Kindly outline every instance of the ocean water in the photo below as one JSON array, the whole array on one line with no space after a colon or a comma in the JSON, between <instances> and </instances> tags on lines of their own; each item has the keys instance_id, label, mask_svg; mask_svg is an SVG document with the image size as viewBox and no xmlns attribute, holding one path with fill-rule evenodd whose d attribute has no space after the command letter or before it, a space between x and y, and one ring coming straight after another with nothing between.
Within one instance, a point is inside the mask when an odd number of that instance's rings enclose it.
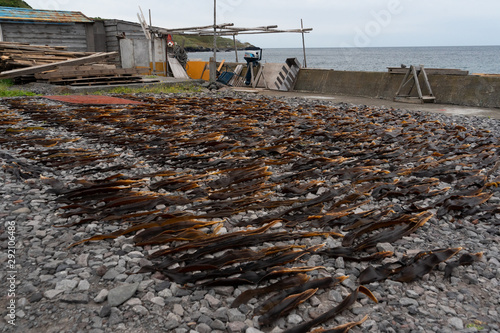
<instances>
[{"instance_id":1,"label":"ocean water","mask_svg":"<svg viewBox=\"0 0 500 333\"><path fill-rule=\"evenodd\" d=\"M428 68L450 68L466 70L472 73L500 74L500 46L475 46L467 47L390 47L356 48L310 48L306 49L307 68L313 68L358 71L376 71L380 72L387 71L387 67L398 67L402 65L423 65ZM287 58L298 58L302 64L304 60L303 50L299 48L264 48L262 63L284 63ZM235 51L230 52L218 52L217 61L224 59L229 62L234 62L236 58ZM212 52L189 53L189 59L200 59L207 61L213 56ZM238 61L243 62L244 51L238 51Z\"/></svg>"}]
</instances>

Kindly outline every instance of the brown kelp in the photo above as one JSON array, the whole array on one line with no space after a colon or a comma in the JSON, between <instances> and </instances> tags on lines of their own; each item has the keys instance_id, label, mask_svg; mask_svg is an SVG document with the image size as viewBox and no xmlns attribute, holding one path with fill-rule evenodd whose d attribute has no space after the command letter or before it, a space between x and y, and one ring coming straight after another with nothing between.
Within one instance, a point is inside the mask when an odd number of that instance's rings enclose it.
<instances>
[{"instance_id":1,"label":"brown kelp","mask_svg":"<svg viewBox=\"0 0 500 333\"><path fill-rule=\"evenodd\" d=\"M0 111L0 144L18 152L16 158L1 151L2 166L20 179L38 178L47 169L74 174L75 182L66 185L55 179L42 179L43 183L53 185L63 222L55 227L75 228L89 223L99 226L115 225L119 229L112 232L96 231L72 246L129 236L137 247L146 247L152 264L141 269L189 288L211 288L215 286L245 286L249 288L232 301L235 307L256 298L255 314L262 325L270 325L320 293L337 287L346 277L335 277L332 259L359 264L361 272L356 274L360 285L338 305L311 321L292 328L287 332L306 332L321 325L329 325L328 321L350 307L361 292L376 301L364 284L390 279L403 282L418 280L444 262L446 279L461 266L472 264L481 258L481 254L465 254L453 261L463 244L454 244L444 249L425 249L417 255L394 260L394 252L378 248L386 242L396 247L411 240L414 234L423 235L439 223L451 223L469 218L478 223L487 223L500 209L491 199L498 190L500 140L488 131L437 121L425 114L342 105L330 106L307 102L294 106L276 99L261 98L143 95L129 97L144 103L139 105L73 106L49 104L43 99L12 99L4 102L10 109ZM314 332L345 332L365 319L332 328L317 328ZM23 119L36 123L28 126Z\"/></svg>"}]
</instances>

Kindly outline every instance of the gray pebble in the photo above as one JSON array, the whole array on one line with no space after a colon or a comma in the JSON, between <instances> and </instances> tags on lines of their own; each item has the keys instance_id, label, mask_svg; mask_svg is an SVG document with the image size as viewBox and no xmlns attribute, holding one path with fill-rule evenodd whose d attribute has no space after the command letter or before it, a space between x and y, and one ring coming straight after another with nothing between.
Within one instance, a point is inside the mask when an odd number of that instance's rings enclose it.
<instances>
[{"instance_id":1,"label":"gray pebble","mask_svg":"<svg viewBox=\"0 0 500 333\"><path fill-rule=\"evenodd\" d=\"M246 328L248 327L246 323L242 322L230 322L232 323L228 323L227 330L230 333L241 333L245 332Z\"/></svg>"},{"instance_id":2,"label":"gray pebble","mask_svg":"<svg viewBox=\"0 0 500 333\"><path fill-rule=\"evenodd\" d=\"M142 316L146 316L150 313L149 312L144 306L140 305L136 305L133 307L133 311L137 313Z\"/></svg>"},{"instance_id":3,"label":"gray pebble","mask_svg":"<svg viewBox=\"0 0 500 333\"><path fill-rule=\"evenodd\" d=\"M230 322L240 321L242 322L246 320L246 316L243 314L237 309L232 308L227 311L227 317Z\"/></svg>"},{"instance_id":4,"label":"gray pebble","mask_svg":"<svg viewBox=\"0 0 500 333\"><path fill-rule=\"evenodd\" d=\"M32 303L34 303L38 302L43 299L43 294L38 292L36 293L35 293L29 297L29 301Z\"/></svg>"},{"instance_id":5,"label":"gray pebble","mask_svg":"<svg viewBox=\"0 0 500 333\"><path fill-rule=\"evenodd\" d=\"M47 299L52 299L61 294L65 291L63 290L47 290L47 291L43 293L44 297L49 298Z\"/></svg>"},{"instance_id":6,"label":"gray pebble","mask_svg":"<svg viewBox=\"0 0 500 333\"><path fill-rule=\"evenodd\" d=\"M183 309L182 305L178 304L174 304L173 313L177 315L182 317L184 314L184 307Z\"/></svg>"},{"instance_id":7,"label":"gray pebble","mask_svg":"<svg viewBox=\"0 0 500 333\"><path fill-rule=\"evenodd\" d=\"M287 317L287 322L293 325L297 325L303 322L303 318L300 316L296 314L292 314Z\"/></svg>"},{"instance_id":8,"label":"gray pebble","mask_svg":"<svg viewBox=\"0 0 500 333\"><path fill-rule=\"evenodd\" d=\"M110 316L111 312L111 306L110 306L107 304L100 309L99 316L102 318Z\"/></svg>"},{"instance_id":9,"label":"gray pebble","mask_svg":"<svg viewBox=\"0 0 500 333\"><path fill-rule=\"evenodd\" d=\"M210 327L215 330L224 331L226 330L226 324L220 320L218 318L211 323Z\"/></svg>"},{"instance_id":10,"label":"gray pebble","mask_svg":"<svg viewBox=\"0 0 500 333\"><path fill-rule=\"evenodd\" d=\"M94 299L94 302L99 303L100 303L104 302L107 298L109 291L106 289L102 289Z\"/></svg>"},{"instance_id":11,"label":"gray pebble","mask_svg":"<svg viewBox=\"0 0 500 333\"><path fill-rule=\"evenodd\" d=\"M101 277L105 280L113 280L117 278L117 277L120 273L116 270L112 268L112 269L107 270L105 274Z\"/></svg>"},{"instance_id":12,"label":"gray pebble","mask_svg":"<svg viewBox=\"0 0 500 333\"><path fill-rule=\"evenodd\" d=\"M228 320L228 308L224 307L222 307L218 309L214 312L215 318L222 320L223 322L227 322Z\"/></svg>"},{"instance_id":13,"label":"gray pebble","mask_svg":"<svg viewBox=\"0 0 500 333\"><path fill-rule=\"evenodd\" d=\"M117 325L123 322L123 315L121 311L117 308L115 307L111 307L109 318L109 324L112 325Z\"/></svg>"},{"instance_id":14,"label":"gray pebble","mask_svg":"<svg viewBox=\"0 0 500 333\"><path fill-rule=\"evenodd\" d=\"M26 207L23 207L13 211L12 213L18 215L23 214L27 214L31 213L31 210L30 209Z\"/></svg>"},{"instance_id":15,"label":"gray pebble","mask_svg":"<svg viewBox=\"0 0 500 333\"><path fill-rule=\"evenodd\" d=\"M139 284L135 283L136 284L128 284L120 286L110 290L107 297L108 303L111 307L115 307L125 302L133 296L136 292L138 288Z\"/></svg>"},{"instance_id":16,"label":"gray pebble","mask_svg":"<svg viewBox=\"0 0 500 333\"><path fill-rule=\"evenodd\" d=\"M196 331L200 333L210 333L212 332L212 328L208 325L204 323L203 323L196 325Z\"/></svg>"},{"instance_id":17,"label":"gray pebble","mask_svg":"<svg viewBox=\"0 0 500 333\"><path fill-rule=\"evenodd\" d=\"M464 329L464 324L462 320L462 319L455 317L448 319L448 323L454 328L460 330Z\"/></svg>"},{"instance_id":18,"label":"gray pebble","mask_svg":"<svg viewBox=\"0 0 500 333\"><path fill-rule=\"evenodd\" d=\"M400 299L399 302L402 306L409 306L413 305L414 306L418 306L418 301L417 301L414 299L406 297L404 297Z\"/></svg>"},{"instance_id":19,"label":"gray pebble","mask_svg":"<svg viewBox=\"0 0 500 333\"><path fill-rule=\"evenodd\" d=\"M206 293L205 298L208 302L211 307L216 309L217 308L221 305L221 301L215 297L209 294L207 294Z\"/></svg>"},{"instance_id":20,"label":"gray pebble","mask_svg":"<svg viewBox=\"0 0 500 333\"><path fill-rule=\"evenodd\" d=\"M86 304L89 302L89 298L87 294L69 294L61 296L61 300L63 302L73 304Z\"/></svg>"}]
</instances>

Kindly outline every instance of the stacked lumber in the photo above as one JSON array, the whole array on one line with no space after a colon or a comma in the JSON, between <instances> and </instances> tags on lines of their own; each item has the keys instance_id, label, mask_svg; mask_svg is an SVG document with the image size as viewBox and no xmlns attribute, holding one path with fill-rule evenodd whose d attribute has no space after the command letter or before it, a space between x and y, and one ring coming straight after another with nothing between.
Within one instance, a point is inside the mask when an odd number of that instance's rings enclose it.
<instances>
[{"instance_id":1,"label":"stacked lumber","mask_svg":"<svg viewBox=\"0 0 500 333\"><path fill-rule=\"evenodd\" d=\"M54 47L5 42L0 42L0 79L12 78L18 83L25 83L35 81L61 85L82 86L123 84L143 82L142 77L138 75L141 71L140 69L126 69L118 68L109 62L118 56L118 52L101 53L83 52L68 52L65 47Z\"/></svg>"},{"instance_id":2,"label":"stacked lumber","mask_svg":"<svg viewBox=\"0 0 500 333\"><path fill-rule=\"evenodd\" d=\"M88 52L75 52L67 51L65 46L55 46L55 47L9 42L0 42L0 71L4 71L41 65L49 64L83 57L93 54Z\"/></svg>"},{"instance_id":3,"label":"stacked lumber","mask_svg":"<svg viewBox=\"0 0 500 333\"><path fill-rule=\"evenodd\" d=\"M4 71L0 73L0 79L6 79L10 78L14 79L18 81L26 82L35 81L36 79L34 75L38 73L54 70L62 66L73 65L73 66L87 64L101 63L105 63L109 60L117 56L118 52L112 52L108 53L93 53L89 55L83 57L67 60L46 64L42 64L34 66Z\"/></svg>"},{"instance_id":4,"label":"stacked lumber","mask_svg":"<svg viewBox=\"0 0 500 333\"><path fill-rule=\"evenodd\" d=\"M130 83L141 83L143 78L137 75L142 71L136 68L128 69L116 68L116 65L112 64L94 64L92 65L68 66L61 66L54 70L34 74L37 81L60 85L82 86L93 85L108 85Z\"/></svg>"}]
</instances>

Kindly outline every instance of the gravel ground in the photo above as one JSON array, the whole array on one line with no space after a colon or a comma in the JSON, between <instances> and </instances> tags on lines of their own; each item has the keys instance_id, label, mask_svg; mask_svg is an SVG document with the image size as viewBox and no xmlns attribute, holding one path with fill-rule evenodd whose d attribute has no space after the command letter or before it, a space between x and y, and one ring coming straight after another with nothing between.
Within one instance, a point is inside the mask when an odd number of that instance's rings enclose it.
<instances>
[{"instance_id":1,"label":"gravel ground","mask_svg":"<svg viewBox=\"0 0 500 333\"><path fill-rule=\"evenodd\" d=\"M271 99L229 92L190 95L144 95L126 96L147 103L132 110L145 113L125 127L116 122L129 107L105 108L95 119L96 108L64 105L39 98L1 100L0 195L0 256L1 332L282 332L314 319L339 304L359 287L359 276L367 267L396 264L422 252L461 247L460 254L436 265L434 270L406 283L389 278L366 284L379 303L363 295L333 318L313 328L328 329L367 318L350 332L500 332L500 211L498 157L500 121L475 117L453 117L400 110L389 110L297 98ZM310 279L349 276L341 284L317 290L308 299L265 326L254 312L268 296L255 297L234 309L230 304L245 291L267 285L226 285L209 287L190 282L178 283L166 277L168 271L144 269L160 262L149 255L184 244L180 239L166 245L136 246L133 233L69 247L74 243L96 235L112 233L132 225L102 209L86 209L108 207L98 197L69 208L60 199L68 190L117 179L133 179L133 192L181 198L177 203L159 201L149 209L153 214L190 214L217 224L199 229L206 234L226 234L261 227L257 222L279 215L269 232L295 232L301 223L300 231L329 232L333 234L254 245L248 248L255 251L274 246L301 246L312 249L286 267L318 267L306 273ZM355 215L384 218L425 211L432 216L419 228L397 240L377 242L374 246L355 252L362 257L386 250L393 253L385 259L359 262L320 251L342 248L343 241L333 233L350 234L345 225L316 226L305 222L334 215L339 222ZM260 203L289 200L286 207L300 207L292 214L283 214L283 206L251 206L219 205L217 199L206 200L204 194L214 194L214 186L228 180L216 172L224 169L221 160L242 163L260 161L267 167L262 190L231 199L258 198ZM438 198L457 199L446 195L477 189L486 200L467 206L467 201L431 206ZM452 262L462 253L483 253L479 261L455 269L449 279L445 279L446 262ZM380 185L411 183L429 186L424 193L402 192L402 185L386 195L374 195ZM182 176L198 188L153 190L155 183ZM158 111L178 115L168 119L171 127L143 121ZM176 130L179 136L167 146L155 147L155 132L163 134ZM219 136L205 136L229 124L244 131L237 140L235 131ZM303 206L326 195L333 188L339 194L319 205ZM437 178L424 174L445 164L451 171ZM387 155L361 158L365 152L381 152L381 146ZM286 123L291 134L284 137L276 128ZM415 123L420 131L405 137ZM188 264L180 262L170 267L171 271ZM135 209L120 214L139 213L148 209ZM359 244L367 238L359 236L353 244ZM199 134L200 142L186 141ZM253 139L258 137L269 140L264 144ZM459 199L474 197L469 191ZM82 208L86 213L67 214ZM389 215L377 215L390 208ZM70 227L54 227L75 223ZM206 255L212 258L221 252Z\"/></svg>"}]
</instances>

